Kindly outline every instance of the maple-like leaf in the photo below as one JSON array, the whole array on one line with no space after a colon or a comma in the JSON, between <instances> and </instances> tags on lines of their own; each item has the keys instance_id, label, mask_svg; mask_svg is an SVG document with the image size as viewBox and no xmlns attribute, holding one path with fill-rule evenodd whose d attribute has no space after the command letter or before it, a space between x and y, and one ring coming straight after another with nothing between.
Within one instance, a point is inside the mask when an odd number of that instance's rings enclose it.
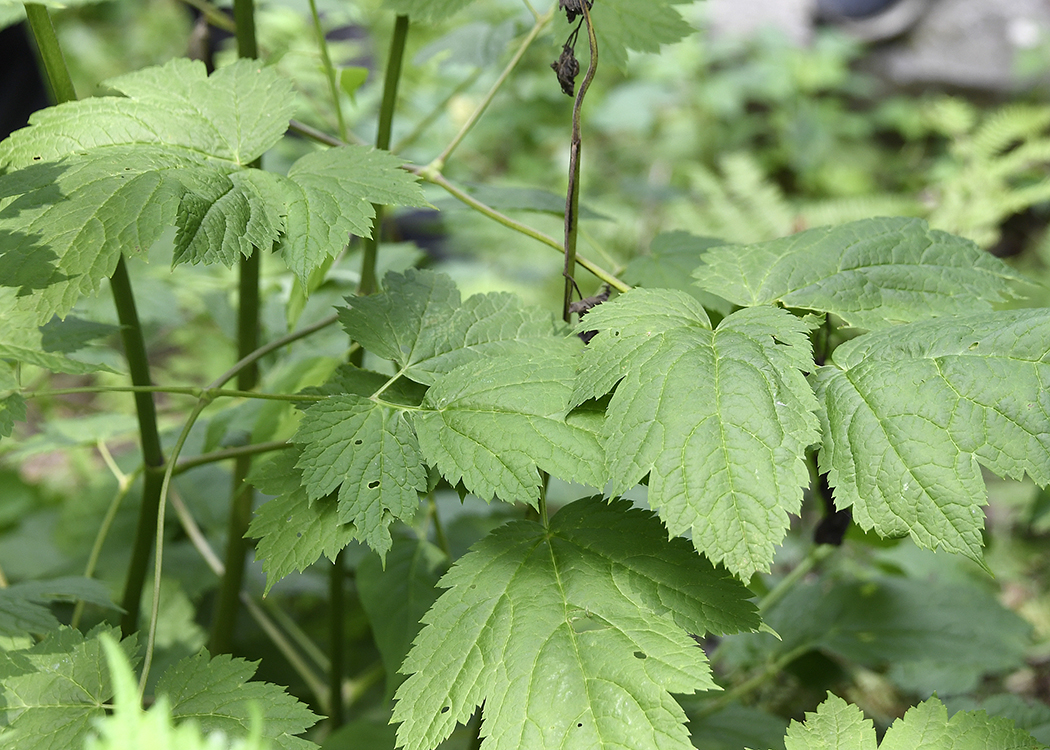
<instances>
[{"instance_id":1,"label":"maple-like leaf","mask_svg":"<svg viewBox=\"0 0 1050 750\"><path fill-rule=\"evenodd\" d=\"M569 413L568 403L581 342L576 337L546 338L545 351L534 345L523 346L521 352L510 352L459 367L440 377L428 391L419 411L411 412L422 452L452 485L462 481L467 490L487 500L494 495L507 502L519 502L535 505L540 493L540 469L562 479L600 488L605 482L605 458L596 433L601 421L591 412Z\"/></svg>"},{"instance_id":2,"label":"maple-like leaf","mask_svg":"<svg viewBox=\"0 0 1050 750\"><path fill-rule=\"evenodd\" d=\"M309 407L304 414L293 441L301 446L297 467L302 471L302 481L310 501L316 501L338 489L337 515L340 522L355 525L359 536L382 556L392 546L388 526L395 519L410 519L418 507L418 494L426 490L427 477L415 434L403 411L354 394L332 395Z\"/></svg>"},{"instance_id":3,"label":"maple-like leaf","mask_svg":"<svg viewBox=\"0 0 1050 750\"><path fill-rule=\"evenodd\" d=\"M1038 750L1041 745L1007 719L989 716L982 711L962 711L949 718L945 706L936 698L931 698L912 708L890 726L878 747L882 750L968 750ZM866 719L859 708L846 703L841 697L831 694L813 713L807 713L805 723L793 721L785 738L785 750L875 750L877 741L875 729L871 721Z\"/></svg>"},{"instance_id":4,"label":"maple-like leaf","mask_svg":"<svg viewBox=\"0 0 1050 750\"><path fill-rule=\"evenodd\" d=\"M1041 487L1050 483L1050 390L1050 310L1040 309L979 314L923 321L854 338L834 351L832 364L818 369L813 384L822 404L823 442L819 456L820 469L828 472L838 507L852 507L853 517L861 527L889 537L909 534L920 546L962 552L979 562L986 491L978 462L1001 476L1020 478L1026 471Z\"/></svg>"},{"instance_id":5,"label":"maple-like leaf","mask_svg":"<svg viewBox=\"0 0 1050 750\"><path fill-rule=\"evenodd\" d=\"M44 639L27 649L0 652L0 748L7 750L63 750L81 745L93 722L105 715L107 705L113 693L99 637L107 631L115 640L119 639L117 631L97 628L86 636L74 629L64 627L48 634ZM129 660L137 649L132 637L120 644Z\"/></svg>"},{"instance_id":6,"label":"maple-like leaf","mask_svg":"<svg viewBox=\"0 0 1050 750\"><path fill-rule=\"evenodd\" d=\"M267 463L254 468L249 480L264 493L277 496L258 508L246 535L259 539L256 549L257 556L262 562L267 579L265 593L280 579L295 571L301 572L318 560L322 554L334 561L338 553L359 535L356 526L340 522L336 503L333 498L323 498L311 501L302 485L302 472L294 466L299 457L296 449L281 452Z\"/></svg>"},{"instance_id":7,"label":"maple-like leaf","mask_svg":"<svg viewBox=\"0 0 1050 750\"><path fill-rule=\"evenodd\" d=\"M248 736L251 732L254 714L260 714L263 722L262 735L270 740L274 746L286 750L304 750L316 745L294 736L303 732L315 722L317 717L305 706L279 686L251 680L258 665L225 654L210 658L206 652L202 652L182 660L168 669L157 683L156 694L165 696L170 703L172 717L176 721L193 719L204 732L220 731L229 736Z\"/></svg>"},{"instance_id":8,"label":"maple-like leaf","mask_svg":"<svg viewBox=\"0 0 1050 750\"><path fill-rule=\"evenodd\" d=\"M991 310L992 304L1012 296L1011 286L1025 282L1022 276L966 239L930 229L924 220L907 218L877 218L853 222L836 227L811 229L785 238L752 245L719 247L709 250L694 273L701 288L744 307L778 302L786 306L832 312L854 327L873 329L934 316Z\"/></svg>"},{"instance_id":9,"label":"maple-like leaf","mask_svg":"<svg viewBox=\"0 0 1050 750\"><path fill-rule=\"evenodd\" d=\"M689 634L723 633L757 629L759 622L747 590L725 571L714 568L681 539L669 539L653 515L619 499L608 505L598 497L575 502L556 513L548 527L521 520L495 530L454 565L440 583L448 589L424 618L425 625L402 669L411 675L398 690L393 720L399 722L398 744L410 750L433 749L484 702L483 750L516 750L523 747L621 747L633 750L691 748L683 712L670 694L715 689L704 652Z\"/></svg>"},{"instance_id":10,"label":"maple-like leaf","mask_svg":"<svg viewBox=\"0 0 1050 750\"><path fill-rule=\"evenodd\" d=\"M340 320L350 337L378 356L392 360L402 374L420 383L431 385L436 377L457 367L503 352L524 353L524 347L533 345L541 352L551 337L559 333L559 327L549 312L523 306L518 297L504 293L477 294L462 302L458 289L447 275L411 269L403 273L390 273L384 278L382 293L347 299L348 307L339 311Z\"/></svg>"},{"instance_id":11,"label":"maple-like leaf","mask_svg":"<svg viewBox=\"0 0 1050 750\"><path fill-rule=\"evenodd\" d=\"M572 398L573 405L601 396L615 388L602 432L613 494L621 494L649 474L649 501L673 534L691 533L695 548L744 577L768 567L788 528L788 515L800 509L803 487L810 481L804 461L806 447L818 441L817 402L801 371L813 368L808 338L809 324L773 306L748 308L727 316L714 331L701 304L681 291L636 289L592 310L578 328L598 331L585 351Z\"/></svg>"}]
</instances>

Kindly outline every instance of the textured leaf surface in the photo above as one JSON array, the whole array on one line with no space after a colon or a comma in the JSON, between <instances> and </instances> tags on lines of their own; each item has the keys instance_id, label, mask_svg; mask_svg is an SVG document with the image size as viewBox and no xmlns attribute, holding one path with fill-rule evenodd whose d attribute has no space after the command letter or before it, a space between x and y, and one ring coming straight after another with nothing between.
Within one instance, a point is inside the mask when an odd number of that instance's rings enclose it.
<instances>
[{"instance_id":1,"label":"textured leaf surface","mask_svg":"<svg viewBox=\"0 0 1050 750\"><path fill-rule=\"evenodd\" d=\"M167 697L170 702L172 717L177 720L194 719L204 732L221 731L232 737L247 737L251 730L253 709L262 715L264 736L276 747L288 750L305 750L316 745L294 736L311 726L317 718L308 708L278 686L266 683L250 681L256 670L256 664L224 654L212 659L203 651L196 655L182 660L166 671L157 684L156 693Z\"/></svg>"},{"instance_id":2,"label":"textured leaf surface","mask_svg":"<svg viewBox=\"0 0 1050 750\"><path fill-rule=\"evenodd\" d=\"M704 255L709 249L725 245L724 241L712 238L696 236L684 231L673 231L660 233L653 240L648 254L637 256L629 262L622 275L623 280L631 285L640 287L677 289L697 298L707 309L716 311L723 316L731 311L732 305L720 297L700 289L692 280L693 271L700 265Z\"/></svg>"},{"instance_id":3,"label":"textured leaf surface","mask_svg":"<svg viewBox=\"0 0 1050 750\"><path fill-rule=\"evenodd\" d=\"M914 707L891 725L878 747L882 750L988 750L1037 750L1040 744L1006 719L989 717L982 712L961 712L948 719L945 707L937 698L932 698ZM864 717L860 709L847 703L837 696L830 695L814 713L807 713L805 723L792 722L785 739L786 750L876 750L876 734L872 723Z\"/></svg>"},{"instance_id":4,"label":"textured leaf surface","mask_svg":"<svg viewBox=\"0 0 1050 750\"><path fill-rule=\"evenodd\" d=\"M543 352L532 346L523 346L521 353L508 353L473 364L464 365L441 377L428 391L421 410L412 414L423 455L454 485L461 480L469 491L487 500L494 495L507 502L520 502L535 505L540 494L540 469L565 480L600 488L605 483L605 458L596 433L600 423L590 413L566 414L581 341L575 338L549 338Z\"/></svg>"},{"instance_id":5,"label":"textured leaf surface","mask_svg":"<svg viewBox=\"0 0 1050 750\"><path fill-rule=\"evenodd\" d=\"M416 178L401 168L402 162L388 153L359 146L346 146L308 154L293 164L281 186L287 201L288 225L295 228L284 237L280 246L280 252L291 270L296 273L305 288L308 284L310 274L328 258L339 252L348 241L350 233L365 237L371 237L371 221L374 216L373 204L415 206L425 206Z\"/></svg>"},{"instance_id":6,"label":"textured leaf surface","mask_svg":"<svg viewBox=\"0 0 1050 750\"><path fill-rule=\"evenodd\" d=\"M116 609L105 586L97 580L77 577L68 577L49 580L17 583L0 590L0 634L8 636L21 636L27 634L40 635L59 628L60 624L48 606L52 602L60 601L65 602L80 600L111 609Z\"/></svg>"},{"instance_id":7,"label":"textured leaf surface","mask_svg":"<svg viewBox=\"0 0 1050 750\"><path fill-rule=\"evenodd\" d=\"M310 500L315 501L338 489L337 515L341 522L353 524L361 538L383 557L392 544L388 526L395 519L410 519L418 507L418 493L426 490L427 479L416 437L403 412L353 394L332 396L311 406L305 413L293 441L302 447L297 467L302 470L302 481Z\"/></svg>"},{"instance_id":8,"label":"textured leaf surface","mask_svg":"<svg viewBox=\"0 0 1050 750\"><path fill-rule=\"evenodd\" d=\"M359 596L369 621L387 673L387 695L392 696L394 691L404 678L398 674L401 665L421 627L421 619L438 597L437 581L447 567L447 557L440 549L425 540L396 538L383 566L377 556L369 555L358 564L355 580Z\"/></svg>"},{"instance_id":9,"label":"textured leaf surface","mask_svg":"<svg viewBox=\"0 0 1050 750\"><path fill-rule=\"evenodd\" d=\"M788 514L798 512L808 475L803 459L807 446L818 440L816 410L819 406L801 371L812 367L806 322L773 307L748 308L726 317L714 331L704 310L694 298L679 291L636 289L591 311L579 328L599 331L586 349L571 403L602 396L616 386L602 431L613 495L624 492L649 474L649 501L674 535L690 532L697 549L744 577L767 568L788 527Z\"/></svg>"},{"instance_id":10,"label":"textured leaf surface","mask_svg":"<svg viewBox=\"0 0 1050 750\"><path fill-rule=\"evenodd\" d=\"M355 526L340 522L335 499L323 498L311 502L302 483L302 472L295 467L299 451L288 450L280 453L269 462L255 470L249 480L262 492L277 496L259 508L249 526L248 535L259 540L256 549L257 558L262 560L267 579L265 594L280 579L293 572L301 572L318 560L322 554L331 560L359 534Z\"/></svg>"},{"instance_id":11,"label":"textured leaf surface","mask_svg":"<svg viewBox=\"0 0 1050 750\"><path fill-rule=\"evenodd\" d=\"M779 302L786 306L832 312L854 327L873 329L938 315L990 310L992 303L1011 297L1010 284L1024 281L1020 275L970 241L929 228L922 219L880 218L855 222L832 228L819 228L761 244L715 248L704 255L706 264L695 270L698 286L743 307Z\"/></svg>"},{"instance_id":12,"label":"textured leaf surface","mask_svg":"<svg viewBox=\"0 0 1050 750\"><path fill-rule=\"evenodd\" d=\"M541 352L559 329L549 312L524 307L517 296L504 293L475 295L462 302L458 290L448 276L427 271L409 270L402 274L392 272L384 278L384 291L379 294L348 299L348 307L339 312L341 322L351 337L373 353L393 361L402 373L418 382L430 385L438 375L449 372L456 367L507 351L523 353L524 347L533 346Z\"/></svg>"},{"instance_id":13,"label":"textured leaf surface","mask_svg":"<svg viewBox=\"0 0 1050 750\"><path fill-rule=\"evenodd\" d=\"M819 458L821 470L828 472L839 508L850 506L858 525L888 537L909 534L921 546L961 552L979 561L986 492L978 462L999 475L1018 478L1026 472L1042 487L1050 482L1050 346L1050 309L991 313L920 322L859 337L837 348L831 365L819 369L814 378L815 389L824 407L822 415L824 439Z\"/></svg>"},{"instance_id":14,"label":"textured leaf surface","mask_svg":"<svg viewBox=\"0 0 1050 750\"><path fill-rule=\"evenodd\" d=\"M456 563L441 583L449 588L425 617L426 625L405 662L404 671L412 674L398 691L393 720L400 722L397 741L410 750L436 747L484 701L483 749L514 750L524 747L563 748L690 748L684 713L670 694L713 689L706 657L689 634L721 633L755 629L759 623L747 591L733 578L696 555L685 540L668 538L655 517L620 500L608 505L596 497L571 504L554 515L548 532L536 522L515 522L496 530Z\"/></svg>"},{"instance_id":15,"label":"textured leaf surface","mask_svg":"<svg viewBox=\"0 0 1050 750\"><path fill-rule=\"evenodd\" d=\"M80 746L95 720L105 715L105 707L112 696L112 689L99 636L102 630L98 629L86 636L73 629L61 628L27 650L0 652L0 748L15 750L63 750ZM126 654L134 654L135 644L133 638L120 644ZM116 630L108 631L116 641L119 637Z\"/></svg>"}]
</instances>

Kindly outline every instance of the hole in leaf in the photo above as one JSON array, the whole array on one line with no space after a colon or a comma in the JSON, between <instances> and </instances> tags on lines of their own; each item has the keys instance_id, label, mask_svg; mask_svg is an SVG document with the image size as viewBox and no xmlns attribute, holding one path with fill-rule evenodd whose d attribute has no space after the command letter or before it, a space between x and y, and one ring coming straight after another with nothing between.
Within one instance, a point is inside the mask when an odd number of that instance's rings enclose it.
<instances>
[{"instance_id":1,"label":"hole in leaf","mask_svg":"<svg viewBox=\"0 0 1050 750\"><path fill-rule=\"evenodd\" d=\"M370 489L375 489L379 487L380 485L380 481L378 480L374 480L370 482L369 482L367 486Z\"/></svg>"},{"instance_id":2,"label":"hole in leaf","mask_svg":"<svg viewBox=\"0 0 1050 750\"><path fill-rule=\"evenodd\" d=\"M634 657L638 659L643 660L647 658L646 654L640 651L635 651L633 655L634 655Z\"/></svg>"},{"instance_id":3,"label":"hole in leaf","mask_svg":"<svg viewBox=\"0 0 1050 750\"><path fill-rule=\"evenodd\" d=\"M979 344L979 342L972 342L968 348L971 352L972 351L978 348Z\"/></svg>"},{"instance_id":4,"label":"hole in leaf","mask_svg":"<svg viewBox=\"0 0 1050 750\"><path fill-rule=\"evenodd\" d=\"M450 706L446 706L441 709L440 713L444 714L450 711Z\"/></svg>"},{"instance_id":5,"label":"hole in leaf","mask_svg":"<svg viewBox=\"0 0 1050 750\"><path fill-rule=\"evenodd\" d=\"M41 160L42 157L38 155L36 156L34 156L32 160L37 161Z\"/></svg>"},{"instance_id":6,"label":"hole in leaf","mask_svg":"<svg viewBox=\"0 0 1050 750\"><path fill-rule=\"evenodd\" d=\"M578 728L582 728L583 726L582 722L579 722L577 725Z\"/></svg>"},{"instance_id":7,"label":"hole in leaf","mask_svg":"<svg viewBox=\"0 0 1050 750\"><path fill-rule=\"evenodd\" d=\"M363 442L361 439L357 439L355 440L354 441L354 445L359 446L363 444Z\"/></svg>"}]
</instances>

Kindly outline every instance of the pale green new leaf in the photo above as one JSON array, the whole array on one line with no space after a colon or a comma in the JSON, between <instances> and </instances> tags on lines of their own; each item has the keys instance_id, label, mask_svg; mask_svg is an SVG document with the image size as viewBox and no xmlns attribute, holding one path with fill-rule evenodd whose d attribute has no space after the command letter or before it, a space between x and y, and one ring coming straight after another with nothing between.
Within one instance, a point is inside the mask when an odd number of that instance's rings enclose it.
<instances>
[{"instance_id":1,"label":"pale green new leaf","mask_svg":"<svg viewBox=\"0 0 1050 750\"><path fill-rule=\"evenodd\" d=\"M270 461L254 469L249 479L261 492L277 496L259 508L250 524L247 536L259 539L256 548L257 557L261 560L267 580L265 594L279 580L293 572L301 572L318 560L322 554L334 561L338 553L359 535L353 524L344 524L339 519L335 499L323 498L311 502L302 483L302 472L294 466L300 454L294 449L281 452Z\"/></svg>"},{"instance_id":2,"label":"pale green new leaf","mask_svg":"<svg viewBox=\"0 0 1050 750\"><path fill-rule=\"evenodd\" d=\"M1026 471L1041 487L1050 483L1050 336L1050 310L1040 309L979 314L915 323L859 337L837 348L831 365L819 369L813 378L816 392L822 403L823 442L819 457L821 471L827 471L839 507L852 507L853 517L861 527L889 537L909 534L920 546L961 552L979 561L986 492L978 462L1000 475L1019 479Z\"/></svg>"},{"instance_id":3,"label":"pale green new leaf","mask_svg":"<svg viewBox=\"0 0 1050 750\"><path fill-rule=\"evenodd\" d=\"M14 393L0 397L0 437L9 437L13 432L15 422L25 421L26 417L26 402L20 394Z\"/></svg>"},{"instance_id":4,"label":"pale green new leaf","mask_svg":"<svg viewBox=\"0 0 1050 750\"><path fill-rule=\"evenodd\" d=\"M281 184L287 204L287 223L292 229L282 240L279 249L288 266L306 288L311 273L329 257L339 252L347 243L351 233L364 237L371 237L371 224L374 214L373 204L415 206L427 206L415 177L402 169L402 161L386 152L360 146L343 146L309 154L296 161Z\"/></svg>"},{"instance_id":5,"label":"pale green new leaf","mask_svg":"<svg viewBox=\"0 0 1050 750\"><path fill-rule=\"evenodd\" d=\"M296 736L314 724L317 718L309 709L279 686L251 680L258 665L226 654L210 658L204 650L195 655L182 660L167 670L157 683L156 694L167 696L174 720L194 719L203 732L220 731L231 737L248 737L251 731L254 713L261 709L263 722L262 736L271 741L274 746L286 750L305 750L315 745Z\"/></svg>"},{"instance_id":6,"label":"pale green new leaf","mask_svg":"<svg viewBox=\"0 0 1050 750\"><path fill-rule=\"evenodd\" d=\"M932 698L914 707L890 726L878 747L882 750L1025 750L1039 750L1039 743L1007 719L987 716L984 712L960 712L948 719L946 707L936 698ZM829 698L812 713L807 713L805 723L793 721L785 738L785 750L876 750L876 733L871 721L866 719L859 708L849 704L837 696L829 694Z\"/></svg>"},{"instance_id":7,"label":"pale green new leaf","mask_svg":"<svg viewBox=\"0 0 1050 750\"><path fill-rule=\"evenodd\" d=\"M310 501L317 501L338 489L337 515L340 522L354 525L360 538L382 556L390 549L391 539L388 526L395 519L410 520L418 506L418 494L427 489L427 478L416 437L403 412L355 394L333 395L307 409L292 441L302 447L296 466L302 471L302 481Z\"/></svg>"},{"instance_id":8,"label":"pale green new leaf","mask_svg":"<svg viewBox=\"0 0 1050 750\"><path fill-rule=\"evenodd\" d=\"M367 616L386 671L387 697L391 696L403 678L397 673L421 627L421 618L438 597L437 581L448 566L447 555L426 540L397 538L383 564L377 556L369 555L358 564L355 580L360 600Z\"/></svg>"},{"instance_id":9,"label":"pale green new leaf","mask_svg":"<svg viewBox=\"0 0 1050 750\"><path fill-rule=\"evenodd\" d=\"M0 748L7 750L63 750L80 746L95 720L103 717L113 693L99 636L107 631L115 641L120 638L117 631L98 628L86 636L74 629L61 628L26 650L0 652ZM131 638L120 644L128 658L136 652L135 639Z\"/></svg>"},{"instance_id":10,"label":"pale green new leaf","mask_svg":"<svg viewBox=\"0 0 1050 750\"><path fill-rule=\"evenodd\" d=\"M524 353L526 346L542 352L551 338L559 333L559 327L549 312L523 306L519 298L506 292L475 295L462 302L454 283L446 275L411 269L402 273L389 273L383 281L383 293L348 299L348 307L339 311L340 320L350 336L371 352L395 362L401 372L417 382L429 385L440 375L462 365L506 352Z\"/></svg>"},{"instance_id":11,"label":"pale green new leaf","mask_svg":"<svg viewBox=\"0 0 1050 750\"><path fill-rule=\"evenodd\" d=\"M485 499L495 496L506 502L537 503L540 487L540 470L565 480L600 488L605 482L605 457L598 439L599 422L590 411L569 414L568 404L581 343L577 338L548 338L544 351L531 345L455 369L439 378L427 393L420 410L412 414L421 449L428 463L437 468L452 485L462 481L468 491Z\"/></svg>"},{"instance_id":12,"label":"pale green new leaf","mask_svg":"<svg viewBox=\"0 0 1050 750\"><path fill-rule=\"evenodd\" d=\"M622 493L649 475L648 500L674 535L691 532L695 548L744 577L768 567L788 528L789 514L798 512L809 477L804 461L806 448L818 440L815 398L801 371L813 368L808 337L809 323L773 307L747 308L726 317L714 331L700 302L681 291L636 289L590 311L578 328L598 331L586 349L572 398L574 405L616 389L608 407L603 434L613 495Z\"/></svg>"},{"instance_id":13,"label":"pale green new leaf","mask_svg":"<svg viewBox=\"0 0 1050 750\"><path fill-rule=\"evenodd\" d=\"M538 523L518 521L495 530L455 564L440 584L448 588L424 618L425 624L402 669L411 675L398 691L393 720L399 722L398 743L409 750L433 749L484 702L483 750L517 750L521 748L630 748L634 750L667 750L691 748L683 712L670 694L715 689L704 652L690 635L754 630L760 624L746 588L724 571L713 567L681 539L669 539L653 515L619 499L607 506L599 497L575 502L559 511L546 529Z\"/></svg>"},{"instance_id":14,"label":"pale green new leaf","mask_svg":"<svg viewBox=\"0 0 1050 750\"><path fill-rule=\"evenodd\" d=\"M60 623L48 607L51 602L68 602L80 600L110 609L116 609L105 586L97 580L77 577L66 577L42 581L32 581L16 583L0 590L0 635L17 636L28 634L40 635L59 628Z\"/></svg>"},{"instance_id":15,"label":"pale green new leaf","mask_svg":"<svg viewBox=\"0 0 1050 750\"><path fill-rule=\"evenodd\" d=\"M1025 282L1020 275L967 239L930 229L924 220L909 218L877 218L853 222L836 227L812 229L784 238L748 246L727 246L710 250L694 273L701 288L744 307L780 302L783 306L832 312L854 327L873 329L934 316L990 310L992 304L1012 296L1010 285Z\"/></svg>"}]
</instances>

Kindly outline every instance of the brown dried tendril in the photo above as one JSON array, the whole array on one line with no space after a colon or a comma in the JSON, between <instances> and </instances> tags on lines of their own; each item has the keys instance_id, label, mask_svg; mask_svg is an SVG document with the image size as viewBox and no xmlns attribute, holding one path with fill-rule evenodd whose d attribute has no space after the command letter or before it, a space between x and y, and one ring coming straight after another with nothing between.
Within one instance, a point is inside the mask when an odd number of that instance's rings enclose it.
<instances>
[{"instance_id":1,"label":"brown dried tendril","mask_svg":"<svg viewBox=\"0 0 1050 750\"><path fill-rule=\"evenodd\" d=\"M563 51L557 60L550 65L555 72L558 80L564 93L570 96L574 96L575 79L580 70L580 65L574 54L574 50L569 44L563 45Z\"/></svg>"}]
</instances>

